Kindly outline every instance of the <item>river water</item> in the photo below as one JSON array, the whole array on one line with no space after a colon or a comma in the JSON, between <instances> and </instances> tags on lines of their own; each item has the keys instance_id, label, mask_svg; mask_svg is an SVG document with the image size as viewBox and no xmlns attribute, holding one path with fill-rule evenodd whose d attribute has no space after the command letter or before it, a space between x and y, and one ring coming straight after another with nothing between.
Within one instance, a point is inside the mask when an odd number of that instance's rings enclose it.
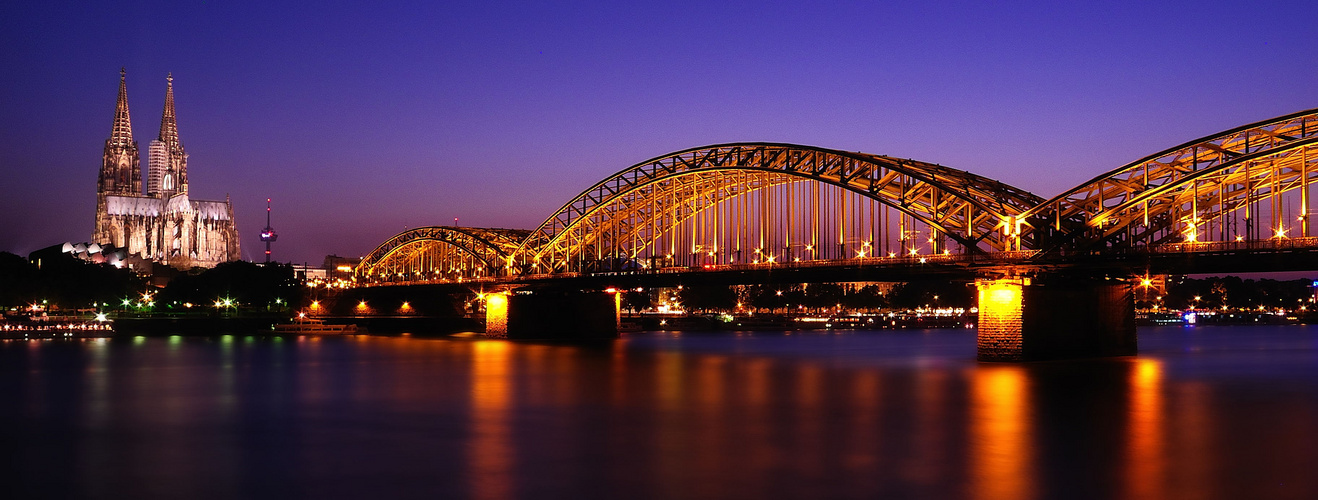
<instances>
[{"instance_id":1,"label":"river water","mask_svg":"<svg viewBox=\"0 0 1318 500\"><path fill-rule=\"evenodd\" d=\"M973 330L625 334L621 340L581 345L457 338L371 337L192 337L0 342L0 486L6 498L956 498L1315 498L1318 487L1318 326L1141 328L1138 357L1022 364L976 363Z\"/></svg>"}]
</instances>

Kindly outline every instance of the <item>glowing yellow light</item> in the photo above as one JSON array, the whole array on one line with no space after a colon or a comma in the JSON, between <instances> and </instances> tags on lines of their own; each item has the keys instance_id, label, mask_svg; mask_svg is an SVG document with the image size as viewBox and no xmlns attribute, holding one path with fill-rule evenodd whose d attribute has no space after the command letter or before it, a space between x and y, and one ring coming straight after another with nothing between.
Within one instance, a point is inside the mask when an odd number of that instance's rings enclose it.
<instances>
[{"instance_id":1,"label":"glowing yellow light","mask_svg":"<svg viewBox=\"0 0 1318 500\"><path fill-rule=\"evenodd\" d=\"M1016 302L1020 292L1014 287L1004 286L992 286L989 291L989 297L994 303L1001 304L1010 304Z\"/></svg>"},{"instance_id":2,"label":"glowing yellow light","mask_svg":"<svg viewBox=\"0 0 1318 500\"><path fill-rule=\"evenodd\" d=\"M502 294L489 294L486 300L486 335L492 337L507 337L507 319L508 305L507 296Z\"/></svg>"},{"instance_id":3,"label":"glowing yellow light","mask_svg":"<svg viewBox=\"0 0 1318 500\"><path fill-rule=\"evenodd\" d=\"M1150 287L1152 284L1152 280L1148 278L1145 278L1141 280L1141 285L1145 287Z\"/></svg>"},{"instance_id":4,"label":"glowing yellow light","mask_svg":"<svg viewBox=\"0 0 1318 500\"><path fill-rule=\"evenodd\" d=\"M1236 236L1235 237L1235 241L1240 242L1244 240L1244 236L1242 235L1238 235Z\"/></svg>"}]
</instances>

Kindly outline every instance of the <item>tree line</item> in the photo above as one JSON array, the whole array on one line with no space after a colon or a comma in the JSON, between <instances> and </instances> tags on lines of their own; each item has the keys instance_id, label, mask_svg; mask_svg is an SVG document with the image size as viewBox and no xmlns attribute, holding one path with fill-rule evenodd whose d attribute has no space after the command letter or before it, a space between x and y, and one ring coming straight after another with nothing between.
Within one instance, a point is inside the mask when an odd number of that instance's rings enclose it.
<instances>
[{"instance_id":1,"label":"tree line","mask_svg":"<svg viewBox=\"0 0 1318 500\"><path fill-rule=\"evenodd\" d=\"M125 299L136 301L145 292L152 292L152 310L178 309L185 304L208 306L219 300L228 299L236 307L268 307L272 304L298 304L304 291L290 264L276 264L260 265L243 261L226 262L209 269L195 268L174 276L163 289L150 288L147 278L127 269L84 261L69 254L49 255L35 261L7 252L0 252L0 308L6 309L27 307L32 304L44 304L62 309L81 309L94 308L96 304L108 304L112 307L119 307Z\"/></svg>"}]
</instances>

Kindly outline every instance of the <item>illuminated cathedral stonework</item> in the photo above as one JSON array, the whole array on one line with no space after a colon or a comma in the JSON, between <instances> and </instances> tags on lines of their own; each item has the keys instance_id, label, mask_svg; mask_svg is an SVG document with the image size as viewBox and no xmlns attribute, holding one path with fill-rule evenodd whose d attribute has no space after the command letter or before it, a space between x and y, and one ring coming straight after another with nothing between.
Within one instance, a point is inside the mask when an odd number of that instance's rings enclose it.
<instances>
[{"instance_id":1,"label":"illuminated cathedral stonework","mask_svg":"<svg viewBox=\"0 0 1318 500\"><path fill-rule=\"evenodd\" d=\"M143 192L138 145L132 136L124 74L122 70L112 134L105 142L103 161L98 180L96 221L92 242L123 248L130 257L168 264L176 268L207 267L240 258L239 241L230 201L212 201L190 200L188 194L187 155L179 138L175 114L172 74L169 78L159 136L150 143L147 165L148 188Z\"/></svg>"}]
</instances>

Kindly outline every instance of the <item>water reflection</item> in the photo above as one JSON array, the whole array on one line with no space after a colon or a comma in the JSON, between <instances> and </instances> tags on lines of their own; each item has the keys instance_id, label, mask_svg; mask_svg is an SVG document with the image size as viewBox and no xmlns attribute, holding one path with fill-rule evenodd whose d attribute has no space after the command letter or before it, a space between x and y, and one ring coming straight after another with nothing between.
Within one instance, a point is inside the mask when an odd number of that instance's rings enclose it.
<instances>
[{"instance_id":1,"label":"water reflection","mask_svg":"<svg viewBox=\"0 0 1318 500\"><path fill-rule=\"evenodd\" d=\"M972 400L970 405L971 441L969 456L973 469L973 479L970 490L974 497L986 499L1028 499L1034 497L1033 448L1031 430L1031 405L1026 369L1019 365L983 366L972 372Z\"/></svg>"},{"instance_id":2,"label":"water reflection","mask_svg":"<svg viewBox=\"0 0 1318 500\"><path fill-rule=\"evenodd\" d=\"M631 335L611 344L569 345L485 340L359 337L338 339L156 338L109 342L0 342L0 436L13 465L2 477L19 495L132 497L183 495L193 498L342 496L516 498L576 496L710 498L742 497L1106 498L1310 498L1318 492L1309 472L1318 462L1318 336L1307 330L1252 330L1242 334L1205 330L1140 333L1146 354L1139 357L1036 364L981 364L973 361L973 332L856 332L847 334Z\"/></svg>"},{"instance_id":3,"label":"water reflection","mask_svg":"<svg viewBox=\"0 0 1318 500\"><path fill-rule=\"evenodd\" d=\"M1163 375L1161 363L1154 359L1135 359L1129 382L1129 396L1130 402L1128 430L1126 441L1128 448L1125 475L1127 498L1167 498L1164 483L1160 480L1166 475L1162 390Z\"/></svg>"},{"instance_id":4,"label":"water reflection","mask_svg":"<svg viewBox=\"0 0 1318 500\"><path fill-rule=\"evenodd\" d=\"M512 497L513 463L513 448L510 415L513 393L513 370L511 352L513 344L502 341L481 341L472 343L471 374L471 438L467 448L472 497L483 499L500 499Z\"/></svg>"}]
</instances>

